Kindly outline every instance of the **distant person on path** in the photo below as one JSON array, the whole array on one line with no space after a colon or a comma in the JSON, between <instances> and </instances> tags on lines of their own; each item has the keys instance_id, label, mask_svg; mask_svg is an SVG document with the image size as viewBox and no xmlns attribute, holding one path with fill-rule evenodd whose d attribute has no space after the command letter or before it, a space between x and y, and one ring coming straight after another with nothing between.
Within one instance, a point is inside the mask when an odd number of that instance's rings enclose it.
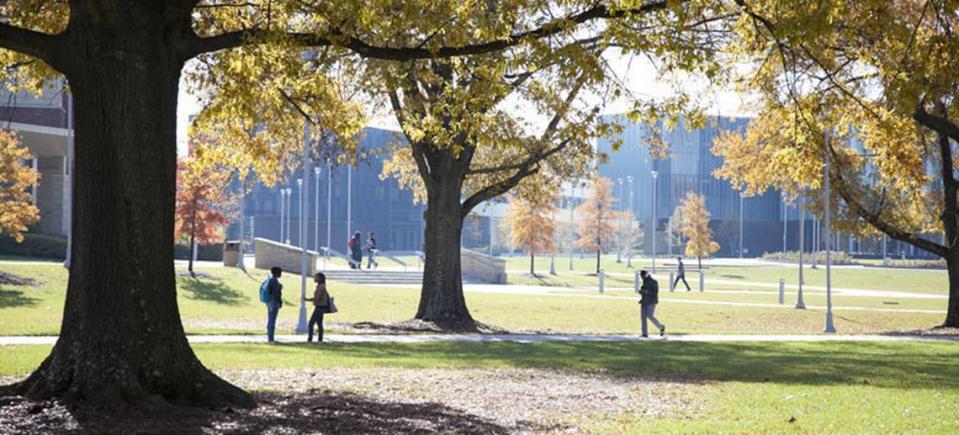
<instances>
[{"instance_id":1,"label":"distant person on path","mask_svg":"<svg viewBox=\"0 0 959 435\"><path fill-rule=\"evenodd\" d=\"M362 263L362 256L361 233L357 230L353 235L348 244L349 250L349 255L351 259L350 265L351 269L361 269Z\"/></svg>"},{"instance_id":2,"label":"distant person on path","mask_svg":"<svg viewBox=\"0 0 959 435\"><path fill-rule=\"evenodd\" d=\"M678 268L677 272L678 274L672 286L674 289L681 279L687 289L687 291L691 291L690 287L687 282L685 276L685 266L683 262L681 257L677 257L678 264Z\"/></svg>"},{"instance_id":3,"label":"distant person on path","mask_svg":"<svg viewBox=\"0 0 959 435\"><path fill-rule=\"evenodd\" d=\"M640 290L642 297L639 303L641 308L642 337L648 338L647 325L648 318L655 326L659 328L660 336L665 336L665 325L659 322L654 315L656 306L658 302L658 282L646 271L644 270L640 273L643 283Z\"/></svg>"},{"instance_id":4,"label":"distant person on path","mask_svg":"<svg viewBox=\"0 0 959 435\"><path fill-rule=\"evenodd\" d=\"M313 302L314 310L310 318L308 328L308 342L312 342L314 326L317 326L317 331L318 343L323 341L324 330L323 325L324 314L329 311L329 294L326 287L326 278L324 273L320 272L315 274L314 279L316 284L314 293L312 298L304 298L304 301L309 301Z\"/></svg>"},{"instance_id":5,"label":"distant person on path","mask_svg":"<svg viewBox=\"0 0 959 435\"><path fill-rule=\"evenodd\" d=\"M276 321L279 309L282 307L282 285L279 280L283 270L279 267L275 266L271 268L271 275L265 284L268 295L268 302L266 302L268 311L267 330L268 342L273 343L275 340L275 335Z\"/></svg>"},{"instance_id":6,"label":"distant person on path","mask_svg":"<svg viewBox=\"0 0 959 435\"><path fill-rule=\"evenodd\" d=\"M366 243L362 248L368 252L368 260L367 269L370 269L374 266L378 267L378 264L375 260L375 255L377 250L376 246L376 240L372 231L369 231L368 239Z\"/></svg>"}]
</instances>

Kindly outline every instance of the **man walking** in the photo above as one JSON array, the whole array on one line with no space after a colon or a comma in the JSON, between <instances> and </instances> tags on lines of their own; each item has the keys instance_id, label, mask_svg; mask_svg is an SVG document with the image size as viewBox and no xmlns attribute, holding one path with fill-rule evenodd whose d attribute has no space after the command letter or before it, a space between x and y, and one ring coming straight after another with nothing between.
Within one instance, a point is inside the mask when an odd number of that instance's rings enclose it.
<instances>
[{"instance_id":1,"label":"man walking","mask_svg":"<svg viewBox=\"0 0 959 435\"><path fill-rule=\"evenodd\" d=\"M648 338L647 327L647 318L660 330L660 336L665 336L665 325L659 322L654 315L656 306L658 302L658 283L647 271L643 270L640 274L643 283L640 290L642 297L639 303L641 308L642 337Z\"/></svg>"},{"instance_id":2,"label":"man walking","mask_svg":"<svg viewBox=\"0 0 959 435\"><path fill-rule=\"evenodd\" d=\"M376 240L372 231L369 231L368 239L366 243L363 247L368 253L368 260L367 269L373 268L374 266L378 268L378 264L375 260L375 257L377 250Z\"/></svg>"},{"instance_id":3,"label":"man walking","mask_svg":"<svg viewBox=\"0 0 959 435\"><path fill-rule=\"evenodd\" d=\"M266 289L269 295L269 302L266 303L268 310L267 332L268 338L268 342L273 343L275 335L276 321L279 309L282 307L282 285L279 281L283 270L279 267L275 266L271 268L271 276L266 284Z\"/></svg>"},{"instance_id":4,"label":"man walking","mask_svg":"<svg viewBox=\"0 0 959 435\"><path fill-rule=\"evenodd\" d=\"M678 264L678 268L677 272L678 274L674 282L671 287L675 288L681 279L687 289L687 291L691 291L690 287L687 282L685 276L685 266L683 262L681 257L677 257Z\"/></svg>"}]
</instances>

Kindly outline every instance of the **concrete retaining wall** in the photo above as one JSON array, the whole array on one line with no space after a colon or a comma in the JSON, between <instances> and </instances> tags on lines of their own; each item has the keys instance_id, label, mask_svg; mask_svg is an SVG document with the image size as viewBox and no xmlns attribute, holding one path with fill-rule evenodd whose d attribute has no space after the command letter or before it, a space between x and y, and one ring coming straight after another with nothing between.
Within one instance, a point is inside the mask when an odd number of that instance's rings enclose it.
<instances>
[{"instance_id":1,"label":"concrete retaining wall","mask_svg":"<svg viewBox=\"0 0 959 435\"><path fill-rule=\"evenodd\" d=\"M496 258L473 251L465 249L461 251L461 261L462 273L464 276L494 284L507 284L506 261L502 259Z\"/></svg>"},{"instance_id":2,"label":"concrete retaining wall","mask_svg":"<svg viewBox=\"0 0 959 435\"><path fill-rule=\"evenodd\" d=\"M271 240L260 238L255 238L255 267L261 269L270 269L275 266L281 267L283 271L288 273L299 274L301 269L301 248L276 242ZM319 257L318 253L314 251L307 251L308 258L307 265L307 269L308 275L312 276L315 272L315 266Z\"/></svg>"}]
</instances>

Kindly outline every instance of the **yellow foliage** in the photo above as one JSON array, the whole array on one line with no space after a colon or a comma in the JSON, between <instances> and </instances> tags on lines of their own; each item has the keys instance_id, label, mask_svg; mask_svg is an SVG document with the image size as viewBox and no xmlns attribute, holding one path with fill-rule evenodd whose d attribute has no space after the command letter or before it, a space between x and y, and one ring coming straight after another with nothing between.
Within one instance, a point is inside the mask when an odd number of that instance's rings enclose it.
<instances>
[{"instance_id":1,"label":"yellow foliage","mask_svg":"<svg viewBox=\"0 0 959 435\"><path fill-rule=\"evenodd\" d=\"M553 218L556 208L551 201L529 201L519 197L513 196L509 198L509 209L507 217L511 230L513 244L525 247L527 252L534 254L552 253L557 251L553 240L555 229L555 222Z\"/></svg>"},{"instance_id":2,"label":"yellow foliage","mask_svg":"<svg viewBox=\"0 0 959 435\"><path fill-rule=\"evenodd\" d=\"M720 249L720 245L713 240L712 232L709 226L710 215L705 205L705 198L693 192L687 192L686 196L681 204L683 224L682 225L682 233L687 239L685 250L685 255L699 258L703 257L707 257L716 252Z\"/></svg>"},{"instance_id":3,"label":"yellow foliage","mask_svg":"<svg viewBox=\"0 0 959 435\"><path fill-rule=\"evenodd\" d=\"M17 136L12 131L0 130L0 234L10 234L18 243L24 239L22 233L27 231L28 226L39 221L39 212L30 193L30 189L36 184L40 175L30 167L24 164L23 160L31 157L26 148L21 147Z\"/></svg>"},{"instance_id":4,"label":"yellow foliage","mask_svg":"<svg viewBox=\"0 0 959 435\"><path fill-rule=\"evenodd\" d=\"M611 245L616 229L615 225L616 213L613 209L613 202L611 182L608 178L597 177L593 181L587 200L577 208L576 213L578 217L578 228L579 238L575 244L588 251L600 251L605 252Z\"/></svg>"}]
</instances>

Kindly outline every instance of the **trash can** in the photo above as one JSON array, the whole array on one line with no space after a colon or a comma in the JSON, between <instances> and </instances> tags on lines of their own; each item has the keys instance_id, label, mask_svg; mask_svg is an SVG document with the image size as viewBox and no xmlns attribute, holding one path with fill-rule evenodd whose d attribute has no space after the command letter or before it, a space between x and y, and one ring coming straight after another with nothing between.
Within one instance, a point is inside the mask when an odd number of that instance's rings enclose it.
<instances>
[{"instance_id":1,"label":"trash can","mask_svg":"<svg viewBox=\"0 0 959 435\"><path fill-rule=\"evenodd\" d=\"M234 241L226 241L223 245L223 265L227 267L236 267L239 261L240 241Z\"/></svg>"}]
</instances>

